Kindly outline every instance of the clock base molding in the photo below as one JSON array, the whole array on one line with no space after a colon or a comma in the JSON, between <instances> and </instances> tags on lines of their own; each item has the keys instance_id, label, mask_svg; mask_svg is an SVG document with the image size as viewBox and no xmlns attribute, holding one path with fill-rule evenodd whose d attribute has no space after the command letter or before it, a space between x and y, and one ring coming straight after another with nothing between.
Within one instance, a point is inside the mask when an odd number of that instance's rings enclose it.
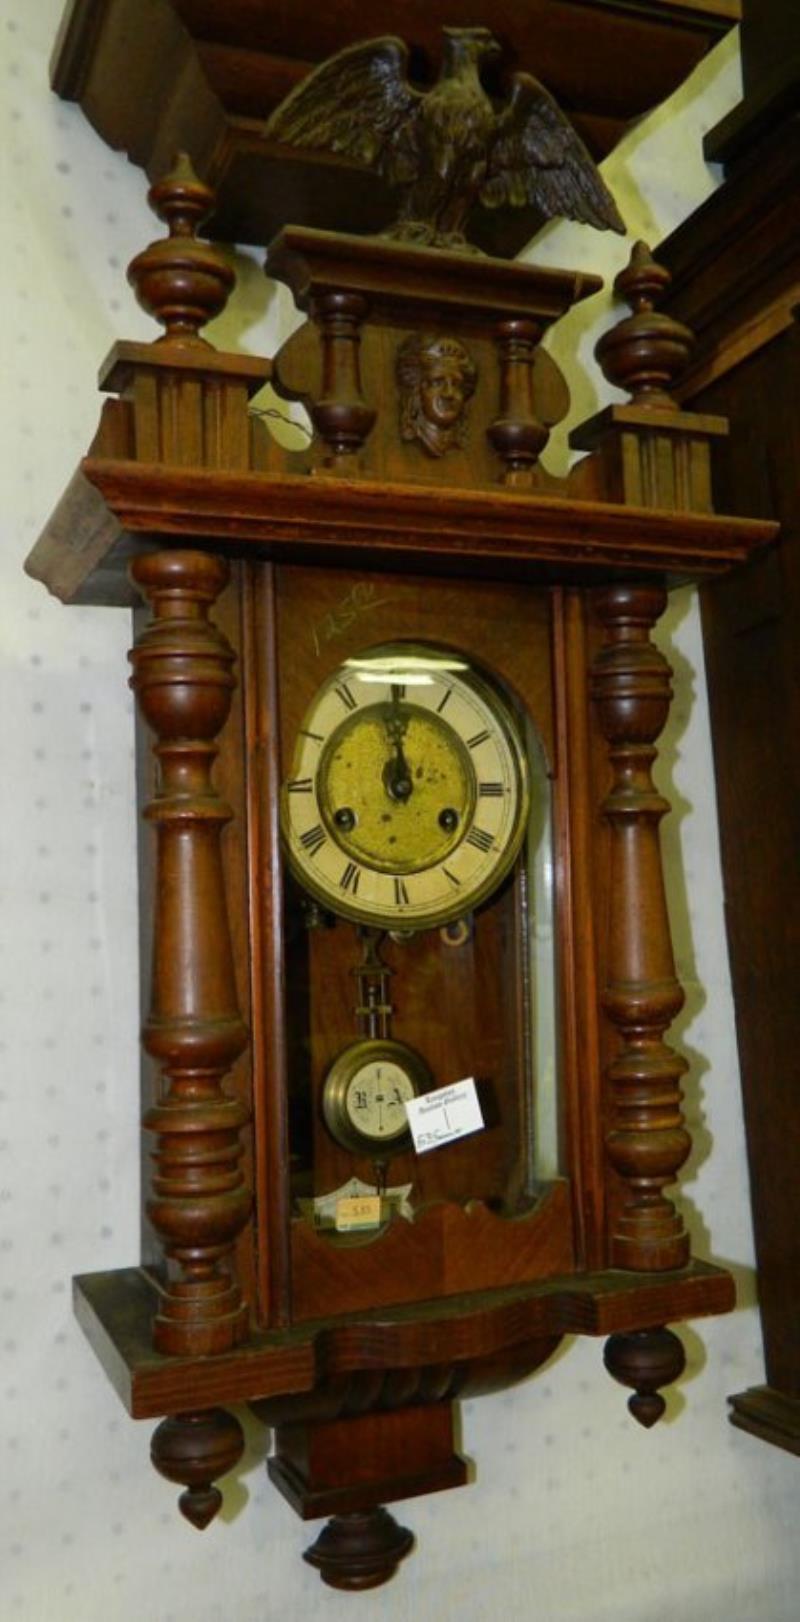
<instances>
[{"instance_id":1,"label":"clock base molding","mask_svg":"<svg viewBox=\"0 0 800 1622\"><path fill-rule=\"evenodd\" d=\"M765 1385L729 1397L732 1411L728 1417L733 1425L800 1457L800 1396L792 1396Z\"/></svg>"},{"instance_id":2,"label":"clock base molding","mask_svg":"<svg viewBox=\"0 0 800 1622\"><path fill-rule=\"evenodd\" d=\"M384 1504L465 1485L468 1479L468 1463L454 1450L454 1408L451 1402L443 1401L362 1414L326 1422L280 1424L275 1427L275 1450L267 1464L269 1478L302 1519L348 1516L377 1509ZM342 1458L352 1461L350 1480L343 1484ZM255 1412L264 1417L256 1403Z\"/></svg>"},{"instance_id":3,"label":"clock base molding","mask_svg":"<svg viewBox=\"0 0 800 1622\"><path fill-rule=\"evenodd\" d=\"M276 1423L280 1398L287 1418L300 1417L311 1393L330 1390L331 1381L352 1380L354 1389L359 1374L428 1368L446 1363L460 1366L459 1396L501 1386L497 1360L505 1356L517 1379L539 1365L563 1335L607 1336L730 1311L735 1305L735 1286L728 1272L697 1259L679 1271L646 1273L611 1270L553 1278L513 1288L479 1292L426 1303L303 1324L284 1334L255 1330L237 1347L214 1356L186 1357L159 1353L153 1349L152 1324L161 1292L158 1281L142 1267L78 1276L74 1281L74 1305L81 1327L132 1418L152 1418L189 1408L201 1410L226 1398L234 1403L270 1401L270 1423Z\"/></svg>"},{"instance_id":4,"label":"clock base molding","mask_svg":"<svg viewBox=\"0 0 800 1622\"><path fill-rule=\"evenodd\" d=\"M734 1281L723 1269L694 1261L670 1275L608 1271L547 1280L521 1288L480 1293L438 1302L304 1325L287 1336L256 1332L228 1354L190 1358L163 1355L153 1350L152 1325L161 1287L143 1268L87 1275L74 1280L75 1312L100 1362L134 1419L166 1414L154 1433L150 1456L161 1475L185 1487L178 1503L183 1516L202 1530L222 1503L215 1481L235 1467L244 1446L240 1425L218 1402L247 1403L259 1420L274 1428L274 1452L267 1465L270 1479L302 1519L333 1517L306 1556L327 1584L351 1590L388 1581L414 1539L382 1509L388 1503L467 1484L471 1471L454 1446L455 1400L505 1388L546 1364L566 1333L608 1337L603 1361L614 1378L634 1390L628 1408L647 1429L665 1410L658 1387L678 1379L684 1364L682 1343L663 1323L725 1312L735 1305Z\"/></svg>"}]
</instances>

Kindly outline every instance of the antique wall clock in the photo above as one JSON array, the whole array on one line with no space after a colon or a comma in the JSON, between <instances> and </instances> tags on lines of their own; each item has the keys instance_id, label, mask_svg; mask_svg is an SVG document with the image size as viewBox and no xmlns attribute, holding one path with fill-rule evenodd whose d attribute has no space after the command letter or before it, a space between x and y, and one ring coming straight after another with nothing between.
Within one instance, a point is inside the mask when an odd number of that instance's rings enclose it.
<instances>
[{"instance_id":1,"label":"antique wall clock","mask_svg":"<svg viewBox=\"0 0 800 1622\"><path fill-rule=\"evenodd\" d=\"M306 321L271 360L216 351L199 332L233 290L229 262L195 235L213 197L183 160L150 193L170 232L133 260L129 278L165 331L153 344L118 342L100 373L106 401L96 439L27 563L61 600L137 606L131 679L145 736L142 908L154 944L145 1025L144 1124L152 1154L141 1265L76 1280L78 1317L132 1416L160 1418L151 1449L158 1471L183 1486L182 1512L202 1528L222 1501L216 1481L238 1462L243 1434L231 1407L246 1403L275 1430L269 1475L302 1517L328 1520L308 1554L328 1584L357 1590L389 1578L413 1540L384 1505L465 1482L467 1467L453 1445L455 1399L501 1388L538 1368L567 1332L606 1336L605 1363L645 1426L658 1418L684 1355L667 1322L729 1309L734 1287L724 1270L691 1258L683 1221L667 1193L690 1148L680 1109L683 1062L664 1037L683 1000L672 959L657 836L667 806L650 774L670 698L670 669L649 638L671 581L715 576L769 541L775 526L712 513L709 444L725 423L679 410L671 393L692 335L653 308L668 279L640 243L618 285L632 312L600 343L601 364L631 397L582 427L574 441L588 453L565 481L546 475L539 454L569 402L565 379L538 344L545 329L600 284L593 276L502 261L467 251L462 179L413 186L391 235L373 239L287 226L268 249L267 273L290 286ZM543 190L544 203L618 226L614 204L558 111L529 79L511 100L555 129L577 189ZM307 451L281 450L248 403L268 378L280 396L306 404L314 433ZM447 79L475 88L487 31L452 31ZM397 41L380 43L380 61L416 118ZM488 156L495 201L507 160ZM501 109L501 154L514 148Z\"/></svg>"}]
</instances>

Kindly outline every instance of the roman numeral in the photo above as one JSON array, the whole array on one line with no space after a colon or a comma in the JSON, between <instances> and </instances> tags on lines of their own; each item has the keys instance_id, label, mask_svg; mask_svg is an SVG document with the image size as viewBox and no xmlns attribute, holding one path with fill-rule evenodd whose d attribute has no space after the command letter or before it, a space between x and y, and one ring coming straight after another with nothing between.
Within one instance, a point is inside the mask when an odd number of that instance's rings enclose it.
<instances>
[{"instance_id":1,"label":"roman numeral","mask_svg":"<svg viewBox=\"0 0 800 1622\"><path fill-rule=\"evenodd\" d=\"M467 747L474 749L488 740L490 736L489 731L484 729L467 740Z\"/></svg>"},{"instance_id":2,"label":"roman numeral","mask_svg":"<svg viewBox=\"0 0 800 1622\"><path fill-rule=\"evenodd\" d=\"M350 891L353 895L357 894L362 869L358 865L351 861L345 867L340 878L339 887L346 892Z\"/></svg>"},{"instance_id":3,"label":"roman numeral","mask_svg":"<svg viewBox=\"0 0 800 1622\"><path fill-rule=\"evenodd\" d=\"M392 700L397 703L406 699L406 683L397 684L393 683L391 687Z\"/></svg>"},{"instance_id":4,"label":"roman numeral","mask_svg":"<svg viewBox=\"0 0 800 1622\"><path fill-rule=\"evenodd\" d=\"M308 778L290 780L287 785L287 791L290 793L312 793L312 780L309 776Z\"/></svg>"},{"instance_id":5,"label":"roman numeral","mask_svg":"<svg viewBox=\"0 0 800 1622\"><path fill-rule=\"evenodd\" d=\"M466 843L484 852L488 852L493 846L495 837L484 830L477 827L473 827L466 839Z\"/></svg>"},{"instance_id":6,"label":"roman numeral","mask_svg":"<svg viewBox=\"0 0 800 1622\"><path fill-rule=\"evenodd\" d=\"M345 683L335 686L334 690L344 706L349 711L353 711L357 706L357 702L349 688Z\"/></svg>"},{"instance_id":7,"label":"roman numeral","mask_svg":"<svg viewBox=\"0 0 800 1622\"><path fill-rule=\"evenodd\" d=\"M314 856L326 841L327 836L321 825L317 824L298 837L300 843L310 856Z\"/></svg>"},{"instance_id":8,"label":"roman numeral","mask_svg":"<svg viewBox=\"0 0 800 1622\"><path fill-rule=\"evenodd\" d=\"M409 904L409 895L406 886L402 878L394 877L394 902L397 907Z\"/></svg>"},{"instance_id":9,"label":"roman numeral","mask_svg":"<svg viewBox=\"0 0 800 1622\"><path fill-rule=\"evenodd\" d=\"M478 792L480 797L501 797L504 791L503 784L499 782L481 782L478 786Z\"/></svg>"},{"instance_id":10,"label":"roman numeral","mask_svg":"<svg viewBox=\"0 0 800 1622\"><path fill-rule=\"evenodd\" d=\"M324 742L324 736L308 730L306 729L299 729L299 734L321 744Z\"/></svg>"},{"instance_id":11,"label":"roman numeral","mask_svg":"<svg viewBox=\"0 0 800 1622\"><path fill-rule=\"evenodd\" d=\"M453 688L447 688L437 708L436 713L441 714L452 695Z\"/></svg>"},{"instance_id":12,"label":"roman numeral","mask_svg":"<svg viewBox=\"0 0 800 1622\"><path fill-rule=\"evenodd\" d=\"M444 865L442 870L449 881L454 888L461 888L461 881Z\"/></svg>"}]
</instances>

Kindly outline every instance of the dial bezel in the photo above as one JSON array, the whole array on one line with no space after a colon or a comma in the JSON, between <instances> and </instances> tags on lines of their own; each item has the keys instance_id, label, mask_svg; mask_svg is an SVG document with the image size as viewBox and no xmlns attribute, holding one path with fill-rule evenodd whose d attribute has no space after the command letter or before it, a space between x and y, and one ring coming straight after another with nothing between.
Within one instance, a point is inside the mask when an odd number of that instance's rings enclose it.
<instances>
[{"instance_id":1,"label":"dial bezel","mask_svg":"<svg viewBox=\"0 0 800 1622\"><path fill-rule=\"evenodd\" d=\"M304 890L328 912L380 929L411 932L442 926L475 910L499 888L517 858L526 833L530 807L529 772L520 724L501 690L459 651L411 641L381 644L340 665L320 685L305 714L295 744L290 772L281 789L280 819L283 847L289 866ZM366 671L376 688L362 705L365 714L405 680L409 704L427 710L450 728L459 749L467 747L475 774L474 813L453 853L435 864L408 870L401 861L395 871L353 859L323 809L324 797L319 780L319 766L338 728L351 727L359 672ZM363 874L378 898L359 896L358 885ZM421 900L412 893L423 873L428 875ZM328 873L316 859L323 850Z\"/></svg>"},{"instance_id":2,"label":"dial bezel","mask_svg":"<svg viewBox=\"0 0 800 1622\"><path fill-rule=\"evenodd\" d=\"M433 1087L433 1079L426 1063L416 1051L390 1038L365 1038L352 1044L339 1055L326 1075L322 1090L322 1108L326 1126L337 1143L348 1151L368 1156L373 1159L387 1159L410 1148L413 1143L407 1123L399 1133L376 1137L360 1132L352 1120L348 1107L349 1090L359 1072L365 1065L383 1060L397 1065L411 1081L414 1098Z\"/></svg>"}]
</instances>

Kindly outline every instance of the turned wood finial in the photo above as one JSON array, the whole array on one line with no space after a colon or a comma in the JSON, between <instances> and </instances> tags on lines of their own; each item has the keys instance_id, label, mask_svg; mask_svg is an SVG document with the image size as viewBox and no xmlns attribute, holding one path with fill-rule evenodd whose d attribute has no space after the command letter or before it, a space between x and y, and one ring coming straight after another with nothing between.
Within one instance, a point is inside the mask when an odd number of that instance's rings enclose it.
<instances>
[{"instance_id":1,"label":"turned wood finial","mask_svg":"<svg viewBox=\"0 0 800 1622\"><path fill-rule=\"evenodd\" d=\"M616 276L614 289L628 304L632 313L600 338L594 351L608 382L629 390L633 403L653 409L676 410L670 390L686 367L695 339L689 328L655 309L670 284L671 274L654 260L647 244L640 240L634 245L628 265Z\"/></svg>"},{"instance_id":2,"label":"turned wood finial","mask_svg":"<svg viewBox=\"0 0 800 1622\"><path fill-rule=\"evenodd\" d=\"M179 1499L180 1513L198 1530L204 1530L219 1511L223 1498L214 1481L234 1468L243 1454L245 1441L241 1426L235 1416L221 1408L185 1413L167 1417L158 1425L151 1442L151 1461L163 1478L185 1487Z\"/></svg>"},{"instance_id":3,"label":"turned wood finial","mask_svg":"<svg viewBox=\"0 0 800 1622\"><path fill-rule=\"evenodd\" d=\"M207 341L199 336L199 329L224 309L236 278L223 255L209 243L197 241L195 232L214 207L216 193L198 178L188 156L184 152L178 156L168 174L150 188L147 199L154 213L169 225L169 238L155 241L132 260L126 273L141 306L167 329L158 341L207 346Z\"/></svg>"},{"instance_id":4,"label":"turned wood finial","mask_svg":"<svg viewBox=\"0 0 800 1622\"><path fill-rule=\"evenodd\" d=\"M411 1550L414 1540L412 1532L399 1525L386 1508L376 1507L369 1510L338 1515L329 1520L314 1544L304 1554L304 1559L319 1570L323 1583L345 1591L359 1591L380 1586L392 1577L401 1559Z\"/></svg>"},{"instance_id":5,"label":"turned wood finial","mask_svg":"<svg viewBox=\"0 0 800 1622\"><path fill-rule=\"evenodd\" d=\"M657 1327L652 1329L614 1333L607 1341L604 1350L604 1366L616 1381L632 1389L634 1394L628 1400L629 1411L639 1424L648 1429L664 1415L666 1404L659 1390L679 1379L685 1367L686 1359L683 1344L670 1329Z\"/></svg>"}]
</instances>

